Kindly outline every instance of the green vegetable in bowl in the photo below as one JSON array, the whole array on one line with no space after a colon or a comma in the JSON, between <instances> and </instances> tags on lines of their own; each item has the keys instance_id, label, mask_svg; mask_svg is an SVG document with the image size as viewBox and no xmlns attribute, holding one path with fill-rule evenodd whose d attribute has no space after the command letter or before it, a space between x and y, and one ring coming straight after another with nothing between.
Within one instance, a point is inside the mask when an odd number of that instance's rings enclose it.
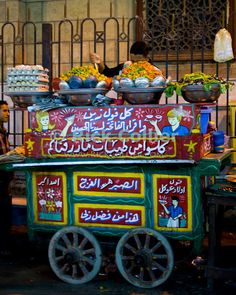
<instances>
[{"instance_id":1,"label":"green vegetable in bowl","mask_svg":"<svg viewBox=\"0 0 236 295\"><path fill-rule=\"evenodd\" d=\"M180 81L176 82L170 82L167 87L165 91L166 97L170 97L174 94L174 90L175 91L177 95L182 96L182 89L184 86L193 85L203 85L204 90L207 91L211 90L212 85L214 84L214 85L218 84L220 88L220 93L225 93L227 89L231 90L234 84L233 82L226 81L222 78L220 78L215 75L205 74L201 72L197 72L189 74L185 74L183 78Z\"/></svg>"}]
</instances>

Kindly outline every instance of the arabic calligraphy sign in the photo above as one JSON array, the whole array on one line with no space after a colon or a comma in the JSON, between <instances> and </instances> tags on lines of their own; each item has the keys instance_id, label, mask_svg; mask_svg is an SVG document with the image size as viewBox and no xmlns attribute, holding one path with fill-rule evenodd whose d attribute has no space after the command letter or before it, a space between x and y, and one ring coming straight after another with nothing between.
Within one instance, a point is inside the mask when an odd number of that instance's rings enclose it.
<instances>
[{"instance_id":1,"label":"arabic calligraphy sign","mask_svg":"<svg viewBox=\"0 0 236 295\"><path fill-rule=\"evenodd\" d=\"M173 111L182 117L181 123L190 130L195 126L195 119L199 112L199 108L193 104L189 104L179 105L171 104L169 105L136 106L128 105L112 107L114 106L98 108L100 107L70 107L54 109L47 112L32 113L31 120L31 128L37 132L47 133L53 130L62 131L65 136L74 137L79 137L88 135L97 136L107 134L117 135L122 132L122 137L128 136L128 137L135 133L147 137L147 134L155 133L155 129L151 123L151 121L157 122L160 129L169 124L168 121L168 112ZM44 125L42 129L41 127L40 119L47 115L49 122L48 128Z\"/></svg>"},{"instance_id":2,"label":"arabic calligraphy sign","mask_svg":"<svg viewBox=\"0 0 236 295\"><path fill-rule=\"evenodd\" d=\"M97 204L75 204L75 224L77 225L97 227L126 228L131 228L139 226L145 226L145 210L144 206L117 205Z\"/></svg>"},{"instance_id":3,"label":"arabic calligraphy sign","mask_svg":"<svg viewBox=\"0 0 236 295\"><path fill-rule=\"evenodd\" d=\"M153 174L153 184L154 218L154 227L159 230L166 231L186 232L192 230L192 192L191 177L189 176L175 175Z\"/></svg>"},{"instance_id":4,"label":"arabic calligraphy sign","mask_svg":"<svg viewBox=\"0 0 236 295\"><path fill-rule=\"evenodd\" d=\"M167 156L172 157L176 157L176 142L175 138L165 138L167 137L159 138L136 139L124 138L112 138L93 138L89 139L83 138L76 139L70 138L65 139L61 138L54 139L42 138L41 144L42 148L42 154L45 156L49 155L58 157L67 155L74 156L78 156L85 155L93 157L100 157L104 156L108 157L119 156L125 157L142 156L143 158L153 156L165 157Z\"/></svg>"},{"instance_id":5,"label":"arabic calligraphy sign","mask_svg":"<svg viewBox=\"0 0 236 295\"><path fill-rule=\"evenodd\" d=\"M34 218L36 223L61 224L67 224L67 213L66 190L66 174L63 172L32 172L33 195L34 205Z\"/></svg>"},{"instance_id":6,"label":"arabic calligraphy sign","mask_svg":"<svg viewBox=\"0 0 236 295\"><path fill-rule=\"evenodd\" d=\"M140 173L126 173L122 172L118 173L100 172L86 172L74 172L73 176L74 184L74 195L100 196L104 196L105 193L107 196L138 197L144 197L144 174Z\"/></svg>"},{"instance_id":7,"label":"arabic calligraphy sign","mask_svg":"<svg viewBox=\"0 0 236 295\"><path fill-rule=\"evenodd\" d=\"M206 142L204 135L197 133L191 134L192 129L200 126L196 121L196 117L199 117L199 108L191 104L186 104L182 105L134 106L106 107L102 108L92 107L85 108L79 107L73 107L61 108L47 112L40 111L32 115L32 128L29 132L25 134L25 146L27 157L44 158L88 158L109 160L112 159L142 159L147 160L154 159L183 159L198 160L211 150L211 141ZM177 121L179 125L178 129L172 130L171 120ZM46 127L45 122L49 122Z\"/></svg>"}]
</instances>

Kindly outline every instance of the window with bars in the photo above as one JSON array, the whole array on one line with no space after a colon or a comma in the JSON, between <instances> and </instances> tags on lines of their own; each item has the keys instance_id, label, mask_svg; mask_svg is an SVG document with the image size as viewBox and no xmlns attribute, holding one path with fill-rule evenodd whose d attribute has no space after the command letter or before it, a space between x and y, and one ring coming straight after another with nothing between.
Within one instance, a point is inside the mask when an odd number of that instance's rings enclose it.
<instances>
[{"instance_id":1,"label":"window with bars","mask_svg":"<svg viewBox=\"0 0 236 295\"><path fill-rule=\"evenodd\" d=\"M204 47L204 51L212 54L214 43L215 35L219 29L226 26L228 17L227 6L227 0L194 0L146 0L146 16L147 26L151 40L152 46L154 53L158 53L165 52L167 48L170 53L178 52L179 54L191 51L201 51Z\"/></svg>"}]
</instances>

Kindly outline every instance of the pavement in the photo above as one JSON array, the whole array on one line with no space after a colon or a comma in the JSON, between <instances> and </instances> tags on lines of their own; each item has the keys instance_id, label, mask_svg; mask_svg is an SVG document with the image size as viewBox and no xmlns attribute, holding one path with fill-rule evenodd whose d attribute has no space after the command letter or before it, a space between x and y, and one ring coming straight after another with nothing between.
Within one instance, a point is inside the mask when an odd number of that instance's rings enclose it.
<instances>
[{"instance_id":1,"label":"pavement","mask_svg":"<svg viewBox=\"0 0 236 295\"><path fill-rule=\"evenodd\" d=\"M58 279L51 269L48 261L47 252L47 239L38 245L29 241L27 233L27 227L18 227L13 230L11 247L12 254L8 257L0 257L0 295L67 295L71 294L88 295L95 295L99 294L110 295L170 295L175 294L179 295L192 294L212 294L216 295L227 294L236 294L236 282L228 280L217 280L214 290L207 289L207 281L205 275L205 271L207 260L207 238L204 240L202 254L197 257L192 256L191 245L187 243L174 242L172 245L175 257L175 264L174 269L170 277L164 284L152 289L147 289L137 288L127 282L120 274L117 270L114 261L110 260L108 265L102 269L95 279L83 285L73 285L65 283ZM236 265L236 259L235 255L236 245L236 233L225 233L223 237L224 241L224 245L222 253L222 257L225 263Z\"/></svg>"}]
</instances>

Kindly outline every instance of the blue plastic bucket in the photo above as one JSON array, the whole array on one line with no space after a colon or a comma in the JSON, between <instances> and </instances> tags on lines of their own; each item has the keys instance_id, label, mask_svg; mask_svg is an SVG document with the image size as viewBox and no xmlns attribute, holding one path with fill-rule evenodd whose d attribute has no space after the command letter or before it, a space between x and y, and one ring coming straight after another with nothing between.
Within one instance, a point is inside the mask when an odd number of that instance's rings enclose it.
<instances>
[{"instance_id":1,"label":"blue plastic bucket","mask_svg":"<svg viewBox=\"0 0 236 295\"><path fill-rule=\"evenodd\" d=\"M203 108L202 110L201 108L200 114L201 112L200 123L200 130L202 134L206 134L207 132L209 122L210 118L210 115L212 111L212 109L208 108Z\"/></svg>"},{"instance_id":2,"label":"blue plastic bucket","mask_svg":"<svg viewBox=\"0 0 236 295\"><path fill-rule=\"evenodd\" d=\"M224 151L224 132L222 131L216 131L214 132L213 133L213 140L214 152L219 153L225 152Z\"/></svg>"}]
</instances>

